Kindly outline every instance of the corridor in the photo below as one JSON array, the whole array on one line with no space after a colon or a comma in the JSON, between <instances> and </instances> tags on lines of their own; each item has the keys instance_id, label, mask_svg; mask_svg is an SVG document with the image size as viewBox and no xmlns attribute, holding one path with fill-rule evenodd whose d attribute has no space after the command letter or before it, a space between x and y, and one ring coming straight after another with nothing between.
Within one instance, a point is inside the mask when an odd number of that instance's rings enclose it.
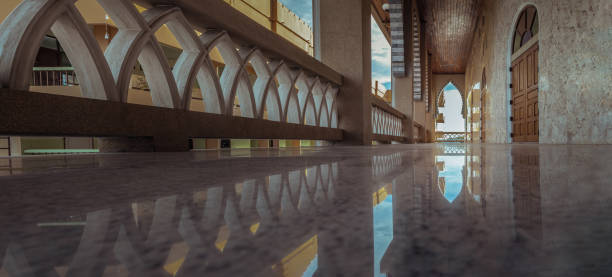
<instances>
[{"instance_id":1,"label":"corridor","mask_svg":"<svg viewBox=\"0 0 612 277\"><path fill-rule=\"evenodd\" d=\"M173 153L112 154L20 157L1 159L0 214L0 276L601 276L612 271L611 253L612 245L612 190L609 180L612 146L550 145L499 145L446 143L361 147L327 147L292 149L244 149Z\"/></svg>"},{"instance_id":2,"label":"corridor","mask_svg":"<svg viewBox=\"0 0 612 277\"><path fill-rule=\"evenodd\" d=\"M180 276L259 277L552 276L612 276L612 65L612 0L1 0L0 13L0 277L163 277Z\"/></svg>"}]
</instances>

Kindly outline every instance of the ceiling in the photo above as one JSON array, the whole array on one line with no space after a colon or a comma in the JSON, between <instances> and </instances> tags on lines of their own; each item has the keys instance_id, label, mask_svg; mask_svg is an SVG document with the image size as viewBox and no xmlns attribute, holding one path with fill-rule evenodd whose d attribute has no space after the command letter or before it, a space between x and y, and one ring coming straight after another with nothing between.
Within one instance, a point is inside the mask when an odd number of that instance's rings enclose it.
<instances>
[{"instance_id":1,"label":"ceiling","mask_svg":"<svg viewBox=\"0 0 612 277\"><path fill-rule=\"evenodd\" d=\"M460 74L465 72L472 40L478 17L481 0L418 0L421 13L426 26L426 33L430 52L432 55L432 69L433 73L445 73L447 74L456 73Z\"/></svg>"}]
</instances>

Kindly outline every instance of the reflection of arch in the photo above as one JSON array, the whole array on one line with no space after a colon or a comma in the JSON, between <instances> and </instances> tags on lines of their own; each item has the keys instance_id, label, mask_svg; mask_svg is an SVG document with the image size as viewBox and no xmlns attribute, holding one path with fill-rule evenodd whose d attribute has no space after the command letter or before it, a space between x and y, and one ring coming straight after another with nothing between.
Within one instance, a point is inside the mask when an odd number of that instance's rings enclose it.
<instances>
[{"instance_id":1,"label":"reflection of arch","mask_svg":"<svg viewBox=\"0 0 612 277\"><path fill-rule=\"evenodd\" d=\"M438 103L439 103L441 95L442 95L446 87L450 84L456 88L459 92L461 96L462 105L462 109L461 113L464 119L466 118L467 114L466 97L462 89L460 89L453 81L449 81L445 83L445 85L436 93L435 102L435 115L436 117L439 113Z\"/></svg>"},{"instance_id":2,"label":"reflection of arch","mask_svg":"<svg viewBox=\"0 0 612 277\"><path fill-rule=\"evenodd\" d=\"M437 155L435 159L437 165L433 168L435 172L433 176L436 176L436 185L439 191L439 197L450 204L461 197L462 193L464 196L466 192L465 186L466 182L466 165L463 154L453 154L447 155L446 150L458 150L456 149L445 149L445 155ZM460 159L464 162L461 166L461 170L459 172L460 176L456 174L449 175L451 172L446 165L449 159ZM456 179L454 181L461 180L458 182L451 182L452 179ZM445 172L447 174L441 174Z\"/></svg>"}]
</instances>

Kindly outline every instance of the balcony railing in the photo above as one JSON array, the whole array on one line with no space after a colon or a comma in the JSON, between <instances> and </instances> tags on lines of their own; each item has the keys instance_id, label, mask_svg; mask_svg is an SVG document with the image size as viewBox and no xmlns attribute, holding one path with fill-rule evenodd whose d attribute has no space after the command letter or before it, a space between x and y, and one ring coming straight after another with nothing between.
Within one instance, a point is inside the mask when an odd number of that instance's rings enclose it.
<instances>
[{"instance_id":1,"label":"balcony railing","mask_svg":"<svg viewBox=\"0 0 612 277\"><path fill-rule=\"evenodd\" d=\"M193 128L195 134L181 134L193 137L204 135L208 137L245 138L277 138L338 140L341 136L340 129L333 132L323 129L337 129L339 119L336 99L342 76L296 47L263 27L256 24L222 1L206 1L199 7L190 7L189 20L182 11L186 4L155 6L156 1L140 0L97 0L116 25L118 32L103 53L82 15L71 1L39 6L30 0L23 0L0 25L0 40L12 42L0 49L0 87L7 89L0 102L10 108L8 101L33 101L39 103L55 103L70 102L74 105L85 105L77 118L86 122L81 130L70 124L44 126L49 122L58 122L74 111L43 106L39 107L49 110L47 114L20 109L0 109L8 112L19 113L9 118L22 118L22 123L0 124L0 133L33 133L41 135L118 136L153 136L177 131L159 129L161 124L147 128L135 128L143 122L130 122L150 112L150 117L163 111L144 110L134 115L132 111L140 109L126 104L134 67L139 61L147 80L153 107L176 110L162 120L176 120L175 127L182 121L203 123L214 118L215 122ZM74 68L53 69L47 68L31 69L40 46L33 42L40 41L48 29L54 33ZM67 86L79 84L82 97L109 102L103 105L96 102L97 113L85 107L91 102L53 96L13 95L13 91L28 91L30 86ZM172 70L154 34L163 26L167 26L177 39L183 50ZM187 114L192 98L192 89L196 80L201 89L205 114ZM112 108L122 109L122 122L105 122L114 126L101 126L99 111L108 111ZM223 72L219 77L213 68L210 53L217 49L226 63ZM252 67L258 77L253 84L248 80L246 67ZM299 133L314 135L300 138L286 132L295 132L296 124L304 127ZM233 116L234 103L236 99L240 107L240 116ZM135 2L147 9L141 13L134 7ZM199 129L210 128L214 125L224 127L205 132ZM251 126L261 124L258 128L245 128L245 124ZM246 129L257 130L256 134L248 133ZM200 35L195 29L206 30ZM260 122L269 120L275 124Z\"/></svg>"},{"instance_id":2,"label":"balcony railing","mask_svg":"<svg viewBox=\"0 0 612 277\"><path fill-rule=\"evenodd\" d=\"M371 99L372 106L371 117L372 131L374 140L389 142L391 141L404 142L406 139L404 135L404 128L407 118L404 114L398 111L376 96L372 96Z\"/></svg>"},{"instance_id":3,"label":"balcony railing","mask_svg":"<svg viewBox=\"0 0 612 277\"><path fill-rule=\"evenodd\" d=\"M436 141L439 142L465 142L466 138L466 133L464 132L436 132Z\"/></svg>"},{"instance_id":4,"label":"balcony railing","mask_svg":"<svg viewBox=\"0 0 612 277\"><path fill-rule=\"evenodd\" d=\"M73 67L34 67L30 84L32 86L74 86L79 84L76 74Z\"/></svg>"}]
</instances>

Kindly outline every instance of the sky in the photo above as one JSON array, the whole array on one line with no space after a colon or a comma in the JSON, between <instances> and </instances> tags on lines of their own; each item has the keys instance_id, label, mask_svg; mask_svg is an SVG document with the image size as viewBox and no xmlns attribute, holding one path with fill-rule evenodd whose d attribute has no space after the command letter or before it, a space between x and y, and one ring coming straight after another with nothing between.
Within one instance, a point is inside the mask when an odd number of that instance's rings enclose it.
<instances>
[{"instance_id":1,"label":"sky","mask_svg":"<svg viewBox=\"0 0 612 277\"><path fill-rule=\"evenodd\" d=\"M283 5L292 11L301 18L312 28L312 22L313 18L312 13L312 1L306 0L279 0Z\"/></svg>"},{"instance_id":2,"label":"sky","mask_svg":"<svg viewBox=\"0 0 612 277\"><path fill-rule=\"evenodd\" d=\"M436 161L442 161L445 163L443 171L439 172L439 177L444 177L445 181L445 187L443 192L439 186L440 191L448 202L451 203L458 197L462 189L463 185L463 168L465 165L465 161L463 156L437 156Z\"/></svg>"},{"instance_id":3,"label":"sky","mask_svg":"<svg viewBox=\"0 0 612 277\"><path fill-rule=\"evenodd\" d=\"M371 36L372 58L372 83L373 85L377 79L380 85L384 85L387 89L391 89L391 48L389 44L376 22L374 18L371 18Z\"/></svg>"},{"instance_id":4,"label":"sky","mask_svg":"<svg viewBox=\"0 0 612 277\"><path fill-rule=\"evenodd\" d=\"M372 87L374 87L375 81L379 81L379 89L383 86L387 89L391 89L391 49L389 44L385 37L373 18L371 18L371 34L372 56ZM313 16L312 15L312 1L304 0L281 0L279 1L301 18L312 27Z\"/></svg>"},{"instance_id":5,"label":"sky","mask_svg":"<svg viewBox=\"0 0 612 277\"><path fill-rule=\"evenodd\" d=\"M380 274L380 263L390 244L393 239L393 195L389 194L384 200L373 208L374 246L374 277L383 277L387 274Z\"/></svg>"},{"instance_id":6,"label":"sky","mask_svg":"<svg viewBox=\"0 0 612 277\"><path fill-rule=\"evenodd\" d=\"M465 131L465 119L461 116L462 104L461 95L455 86L449 83L444 89L445 107L440 107L438 111L444 115L445 123L443 124L436 124L436 130L440 131L449 132L461 132Z\"/></svg>"}]
</instances>

